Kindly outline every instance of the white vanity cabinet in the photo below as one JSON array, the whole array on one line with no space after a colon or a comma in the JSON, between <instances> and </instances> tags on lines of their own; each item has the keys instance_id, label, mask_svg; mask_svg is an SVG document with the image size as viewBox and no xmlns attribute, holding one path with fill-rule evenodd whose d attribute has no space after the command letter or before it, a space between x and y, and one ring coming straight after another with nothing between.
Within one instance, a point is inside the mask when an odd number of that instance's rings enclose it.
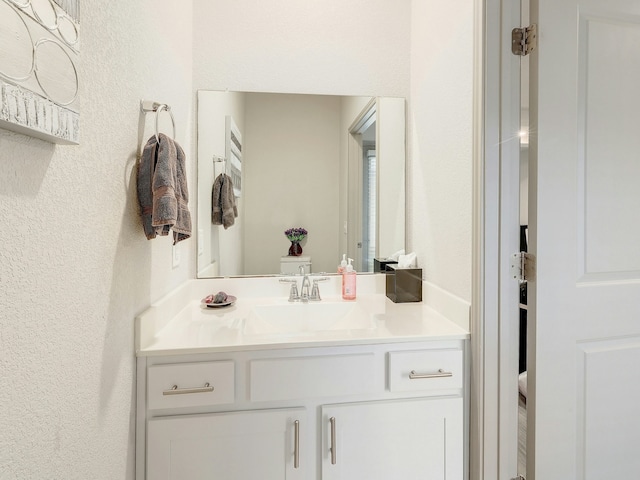
<instances>
[{"instance_id":1,"label":"white vanity cabinet","mask_svg":"<svg viewBox=\"0 0 640 480\"><path fill-rule=\"evenodd\" d=\"M395 400L366 403L334 404L322 406L323 439L322 480L373 479L463 479L463 433L462 398L435 398Z\"/></svg>"},{"instance_id":2,"label":"white vanity cabinet","mask_svg":"<svg viewBox=\"0 0 640 480\"><path fill-rule=\"evenodd\" d=\"M169 416L149 420L147 428L147 478L167 480L252 479L305 479L305 469L300 467L297 458L299 451L299 425L305 421L306 415L304 409L285 409L281 410L263 410L194 415Z\"/></svg>"},{"instance_id":3,"label":"white vanity cabinet","mask_svg":"<svg viewBox=\"0 0 640 480\"><path fill-rule=\"evenodd\" d=\"M139 356L138 362L137 439L137 480L195 480L217 478L227 480L277 479L297 480L410 479L464 480L467 474L465 395L467 388L466 339L442 339L427 341L286 348L261 346L234 351L183 355Z\"/></svg>"}]
</instances>

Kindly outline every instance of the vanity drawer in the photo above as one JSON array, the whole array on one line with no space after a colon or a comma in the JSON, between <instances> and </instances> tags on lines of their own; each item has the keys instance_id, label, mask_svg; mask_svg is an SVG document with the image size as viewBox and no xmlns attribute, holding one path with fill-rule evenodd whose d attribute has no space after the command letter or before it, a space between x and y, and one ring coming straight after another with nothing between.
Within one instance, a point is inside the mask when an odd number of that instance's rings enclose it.
<instances>
[{"instance_id":1,"label":"vanity drawer","mask_svg":"<svg viewBox=\"0 0 640 480\"><path fill-rule=\"evenodd\" d=\"M250 401L268 401L371 393L384 388L384 368L376 368L375 354L371 353L302 357L262 359L251 361L249 370L250 378Z\"/></svg>"},{"instance_id":2,"label":"vanity drawer","mask_svg":"<svg viewBox=\"0 0 640 480\"><path fill-rule=\"evenodd\" d=\"M459 349L447 349L445 350L428 350L393 352L389 352L389 390L393 392L435 390L458 389L463 388L463 352Z\"/></svg>"},{"instance_id":3,"label":"vanity drawer","mask_svg":"<svg viewBox=\"0 0 640 480\"><path fill-rule=\"evenodd\" d=\"M152 410L182 407L193 407L233 403L235 399L234 366L234 361L218 361L214 362L205 362L155 365L148 368L148 408Z\"/></svg>"}]
</instances>

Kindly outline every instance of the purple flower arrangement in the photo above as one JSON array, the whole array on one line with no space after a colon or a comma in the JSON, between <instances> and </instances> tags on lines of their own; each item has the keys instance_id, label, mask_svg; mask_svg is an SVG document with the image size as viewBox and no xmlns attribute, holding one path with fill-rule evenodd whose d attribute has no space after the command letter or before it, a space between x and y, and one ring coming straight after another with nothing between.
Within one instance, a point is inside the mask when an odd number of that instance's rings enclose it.
<instances>
[{"instance_id":1,"label":"purple flower arrangement","mask_svg":"<svg viewBox=\"0 0 640 480\"><path fill-rule=\"evenodd\" d=\"M292 242L299 242L303 240L308 234L307 230L301 227L296 227L287 229L284 233L288 240Z\"/></svg>"}]
</instances>

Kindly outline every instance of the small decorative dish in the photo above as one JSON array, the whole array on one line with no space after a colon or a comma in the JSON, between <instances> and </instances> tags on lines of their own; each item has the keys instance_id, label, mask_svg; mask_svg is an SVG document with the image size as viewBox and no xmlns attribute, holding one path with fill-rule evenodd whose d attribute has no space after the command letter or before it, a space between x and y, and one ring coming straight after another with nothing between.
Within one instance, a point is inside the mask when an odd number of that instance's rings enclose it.
<instances>
[{"instance_id":1,"label":"small decorative dish","mask_svg":"<svg viewBox=\"0 0 640 480\"><path fill-rule=\"evenodd\" d=\"M235 303L237 299L235 296L229 295L224 295L224 300L220 301L220 297L218 302L214 301L219 294L215 295L210 295L202 299L201 303L209 308L217 308L226 307L231 305Z\"/></svg>"}]
</instances>

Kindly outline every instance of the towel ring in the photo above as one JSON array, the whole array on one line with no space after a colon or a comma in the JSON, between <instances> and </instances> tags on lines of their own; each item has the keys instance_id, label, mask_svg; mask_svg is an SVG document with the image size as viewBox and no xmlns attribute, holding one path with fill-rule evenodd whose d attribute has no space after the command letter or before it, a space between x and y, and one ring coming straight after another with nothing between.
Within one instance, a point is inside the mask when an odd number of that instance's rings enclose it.
<instances>
[{"instance_id":1,"label":"towel ring","mask_svg":"<svg viewBox=\"0 0 640 480\"><path fill-rule=\"evenodd\" d=\"M176 135L175 122L171 109L167 104L162 104L157 102L141 100L141 109L143 113L152 112L156 113L155 124L155 134L156 140L159 144L159 120L160 112L164 110L169 114L171 120L173 133L172 138L175 138Z\"/></svg>"},{"instance_id":2,"label":"towel ring","mask_svg":"<svg viewBox=\"0 0 640 480\"><path fill-rule=\"evenodd\" d=\"M175 138L176 133L175 128L175 122L174 117L169 106L165 104L160 104L156 110L155 127L155 133L156 139L159 144L159 128L158 124L160 113L163 109L169 114L172 123L172 127L173 133L172 138Z\"/></svg>"}]
</instances>

